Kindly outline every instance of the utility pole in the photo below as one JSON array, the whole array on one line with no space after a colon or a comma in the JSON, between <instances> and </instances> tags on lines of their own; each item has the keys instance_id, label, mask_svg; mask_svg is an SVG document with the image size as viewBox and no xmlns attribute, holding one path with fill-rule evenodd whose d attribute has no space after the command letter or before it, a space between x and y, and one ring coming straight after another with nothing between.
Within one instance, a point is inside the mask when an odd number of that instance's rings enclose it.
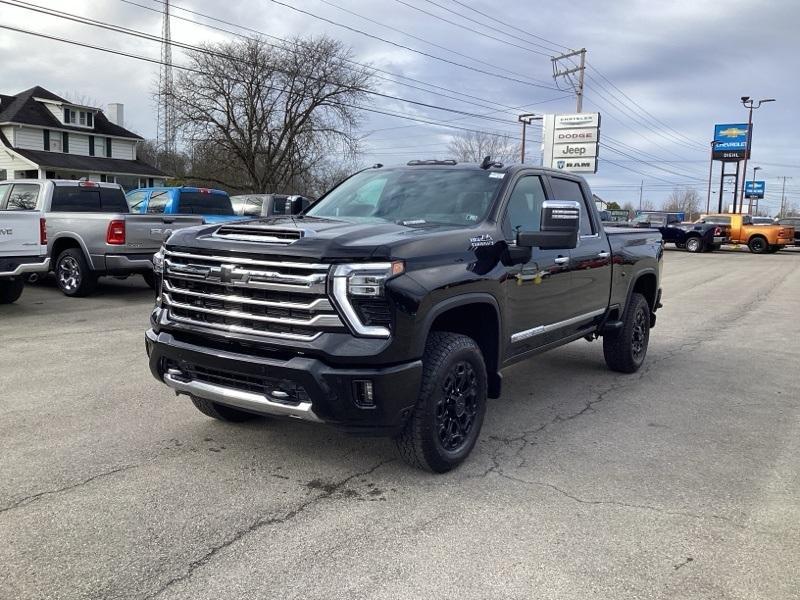
<instances>
[{"instance_id":1,"label":"utility pole","mask_svg":"<svg viewBox=\"0 0 800 600\"><path fill-rule=\"evenodd\" d=\"M639 208L640 212L642 210L643 196L643 180L642 180L640 185L639 204Z\"/></svg>"},{"instance_id":2,"label":"utility pole","mask_svg":"<svg viewBox=\"0 0 800 600\"><path fill-rule=\"evenodd\" d=\"M783 218L785 211L785 192L786 182L787 176L782 177L783 180L781 196L781 205L779 214L779 218ZM788 179L792 179L790 176Z\"/></svg>"},{"instance_id":3,"label":"utility pole","mask_svg":"<svg viewBox=\"0 0 800 600\"><path fill-rule=\"evenodd\" d=\"M569 82L576 96L576 112L582 112L584 89L584 77L586 61L586 48L581 49L557 56L551 58L553 73L553 77L558 87L559 77L563 78ZM578 66L574 66L575 62L569 59L580 55L580 60ZM561 70L559 61L569 61L565 64L568 68ZM577 83L572 77L577 73Z\"/></svg>"},{"instance_id":4,"label":"utility pole","mask_svg":"<svg viewBox=\"0 0 800 600\"><path fill-rule=\"evenodd\" d=\"M540 120L544 117L532 113L523 114L518 116L518 121L522 123L522 130L521 153L521 164L525 164L526 148L526 131L527 125L529 125L535 120Z\"/></svg>"},{"instance_id":5,"label":"utility pole","mask_svg":"<svg viewBox=\"0 0 800 600\"><path fill-rule=\"evenodd\" d=\"M753 183L753 191L755 191L755 186L756 172L763 169L761 167L753 166L753 177L752 181ZM753 205L752 201L752 197L748 197L749 202L748 203L748 214L753 214L752 211ZM757 216L758 212L758 198L756 198L756 206L755 208ZM746 188L746 181L745 183L745 190ZM746 172L745 177L746 179Z\"/></svg>"}]
</instances>

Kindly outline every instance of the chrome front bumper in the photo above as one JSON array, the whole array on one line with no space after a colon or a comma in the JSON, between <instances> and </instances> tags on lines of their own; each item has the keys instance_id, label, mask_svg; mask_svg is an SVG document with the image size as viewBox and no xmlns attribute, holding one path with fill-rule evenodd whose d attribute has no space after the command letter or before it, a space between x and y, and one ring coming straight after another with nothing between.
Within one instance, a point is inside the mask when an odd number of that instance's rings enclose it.
<instances>
[{"instance_id":1,"label":"chrome front bumper","mask_svg":"<svg viewBox=\"0 0 800 600\"><path fill-rule=\"evenodd\" d=\"M207 383L199 381L184 381L181 377L181 372L176 369L171 369L162 375L164 383L179 393L195 396L225 405L239 408L252 412L272 416L290 417L313 422L322 422L312 410L311 402L301 402L295 405L286 404L268 396Z\"/></svg>"},{"instance_id":2,"label":"chrome front bumper","mask_svg":"<svg viewBox=\"0 0 800 600\"><path fill-rule=\"evenodd\" d=\"M30 273L39 273L48 271L51 259L47 258L41 262L33 263L23 263L19 265L12 271L0 272L0 277L14 277Z\"/></svg>"}]
</instances>

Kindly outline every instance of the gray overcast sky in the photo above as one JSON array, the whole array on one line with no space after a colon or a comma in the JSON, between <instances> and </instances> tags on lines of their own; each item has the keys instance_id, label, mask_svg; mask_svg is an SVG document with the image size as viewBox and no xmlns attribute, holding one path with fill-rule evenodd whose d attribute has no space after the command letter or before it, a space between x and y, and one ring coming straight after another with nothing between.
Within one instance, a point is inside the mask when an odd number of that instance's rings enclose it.
<instances>
[{"instance_id":1,"label":"gray overcast sky","mask_svg":"<svg viewBox=\"0 0 800 600\"><path fill-rule=\"evenodd\" d=\"M510 23L533 37L483 16L452 0L286 0L286 4L389 40L486 71L520 78L509 70L553 87L550 59L538 53L537 36L570 48L587 47L589 64L585 111L599 110L603 116L602 139L628 156L603 147L598 175L588 177L595 191L605 199L637 202L639 181L645 180L645 198L660 204L675 183L695 185L705 198L708 150L714 123L745 122L748 115L739 102L740 95L778 99L755 113L753 164L763 168L758 177L768 180L767 206L777 211L780 194L779 176L791 176L787 196L800 206L800 151L797 146L798 76L800 4L799 0L681 0L662 2L627 0L582 2L489 2L485 0L460 0L466 5ZM178 9L184 7L277 36L327 34L351 45L356 59L395 73L510 106L528 106L530 112L574 112L574 99L559 91L521 84L438 61L356 33L267 0L183 0L173 3L175 16L204 21ZM101 106L113 101L126 104L126 126L147 137L154 137L156 118L151 95L159 71L157 65L0 29L0 54L4 70L0 92L12 94L38 84L56 93L82 97ZM372 114L365 118L366 162L397 163L420 157L446 157L446 143L453 130ZM158 44L35 13L0 3L0 23L159 58ZM161 32L161 14L117 0L32 0L41 5L156 34ZM377 98L372 108L433 120L453 120L454 125L519 135L514 111L492 113L508 123L472 118ZM484 114L487 109L380 80L380 91L451 108ZM183 20L172 19L173 40L192 44L224 38L228 35ZM412 6L509 42L496 41L415 10ZM352 12L447 48L442 49L365 20ZM603 76L658 120L644 113L608 83ZM138 4L160 11L158 0L132 0ZM474 57L493 66L469 60L448 50ZM180 50L174 51L174 62L182 63ZM529 138L541 139L535 129Z\"/></svg>"}]
</instances>

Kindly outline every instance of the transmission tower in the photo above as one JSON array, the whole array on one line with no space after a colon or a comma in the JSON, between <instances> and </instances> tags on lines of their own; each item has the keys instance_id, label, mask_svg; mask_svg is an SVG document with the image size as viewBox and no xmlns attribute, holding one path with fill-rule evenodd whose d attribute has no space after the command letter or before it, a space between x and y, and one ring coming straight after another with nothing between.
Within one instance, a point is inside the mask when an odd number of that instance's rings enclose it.
<instances>
[{"instance_id":1,"label":"transmission tower","mask_svg":"<svg viewBox=\"0 0 800 600\"><path fill-rule=\"evenodd\" d=\"M170 20L170 5L169 0L164 0L163 5L162 36L161 63L159 75L158 102L157 147L166 154L174 154L176 150L176 131L173 86L173 75L171 41Z\"/></svg>"}]
</instances>

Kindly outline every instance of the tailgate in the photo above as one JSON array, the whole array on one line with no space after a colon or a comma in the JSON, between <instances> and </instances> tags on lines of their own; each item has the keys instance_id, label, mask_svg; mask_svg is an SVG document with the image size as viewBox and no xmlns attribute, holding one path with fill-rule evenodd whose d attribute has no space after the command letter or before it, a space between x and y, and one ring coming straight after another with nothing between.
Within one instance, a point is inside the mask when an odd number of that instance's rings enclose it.
<instances>
[{"instance_id":1,"label":"tailgate","mask_svg":"<svg viewBox=\"0 0 800 600\"><path fill-rule=\"evenodd\" d=\"M126 221L126 245L129 250L142 250L156 252L171 232L184 228L203 224L203 218L199 215L129 214L124 216Z\"/></svg>"},{"instance_id":2,"label":"tailgate","mask_svg":"<svg viewBox=\"0 0 800 600\"><path fill-rule=\"evenodd\" d=\"M47 247L40 245L40 223L41 213L37 211L0 211L0 257L27 256L45 256Z\"/></svg>"}]
</instances>

